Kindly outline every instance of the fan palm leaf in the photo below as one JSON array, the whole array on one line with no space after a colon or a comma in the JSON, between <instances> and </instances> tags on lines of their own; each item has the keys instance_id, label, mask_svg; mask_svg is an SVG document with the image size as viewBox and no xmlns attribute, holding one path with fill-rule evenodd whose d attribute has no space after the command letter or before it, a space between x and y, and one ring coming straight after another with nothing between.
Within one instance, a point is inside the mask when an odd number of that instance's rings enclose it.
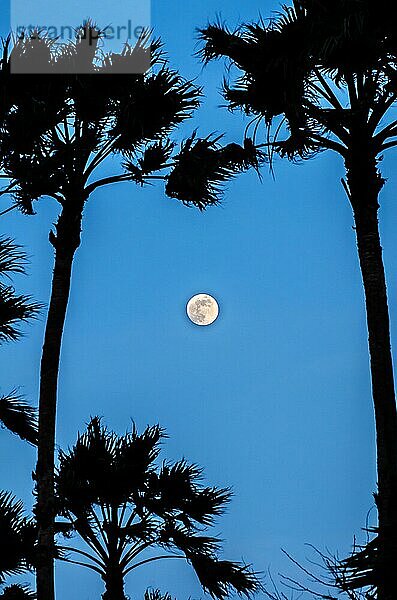
<instances>
[{"instance_id":1,"label":"fan palm leaf","mask_svg":"<svg viewBox=\"0 0 397 600\"><path fill-rule=\"evenodd\" d=\"M223 511L230 498L230 490L202 486L202 469L184 460L157 465L161 442L166 433L158 426L148 427L139 435L134 427L132 431L120 437L105 427L97 417L90 421L86 432L78 437L76 444L66 452L61 452L56 481L58 511L87 545L88 551L68 546L63 549L70 554L89 559L84 564L100 574L106 585L106 592L103 598L123 598L124 576L145 563L179 557L193 565L204 588L221 600L233 591L249 596L260 589L260 584L252 570L241 564L218 560L221 543L219 539L205 533ZM210 565L208 569L201 566L200 558L207 558ZM205 581L202 569L208 571ZM219 581L215 582L218 573Z\"/></svg>"},{"instance_id":2,"label":"fan palm leaf","mask_svg":"<svg viewBox=\"0 0 397 600\"><path fill-rule=\"evenodd\" d=\"M144 596L144 600L174 600L170 594L168 593L163 594L159 589L148 589L147 591L146 589Z\"/></svg>"},{"instance_id":3,"label":"fan palm leaf","mask_svg":"<svg viewBox=\"0 0 397 600\"><path fill-rule=\"evenodd\" d=\"M249 597L259 592L261 587L255 574L246 566L226 561L215 560L211 557L200 554L192 554L189 559L195 571L204 590L208 592L212 597L221 600L229 597L231 593L235 592L239 595Z\"/></svg>"},{"instance_id":4,"label":"fan palm leaf","mask_svg":"<svg viewBox=\"0 0 397 600\"><path fill-rule=\"evenodd\" d=\"M33 522L25 517L22 502L16 500L14 496L10 493L2 491L0 494L0 537L1 541L0 550L0 582L6 576L21 573L32 568L34 561L34 549L37 532Z\"/></svg>"},{"instance_id":5,"label":"fan palm leaf","mask_svg":"<svg viewBox=\"0 0 397 600\"><path fill-rule=\"evenodd\" d=\"M30 296L22 295L16 295L13 287L0 284L0 343L11 340L16 340L21 337L20 324L37 317L42 305L33 301Z\"/></svg>"},{"instance_id":6,"label":"fan palm leaf","mask_svg":"<svg viewBox=\"0 0 397 600\"><path fill-rule=\"evenodd\" d=\"M12 239L5 237L0 237L0 343L11 340L17 340L21 335L20 328L20 324L36 317L43 305L33 301L30 296L16 294L14 288L1 282L1 278L9 279L11 274L18 274L25 273L25 269L27 262L27 258L25 253Z\"/></svg>"},{"instance_id":7,"label":"fan palm leaf","mask_svg":"<svg viewBox=\"0 0 397 600\"><path fill-rule=\"evenodd\" d=\"M243 146L236 144L229 144L223 147L219 143L220 137L209 136L203 139L198 138L195 132L191 137L183 143L180 152L174 159L175 166L167 177L166 192L169 197L178 199L187 205L191 204L203 211L207 206L218 204L220 193L225 183L233 176L251 167L257 169L262 158L261 152L256 149L250 140L246 139Z\"/></svg>"},{"instance_id":8,"label":"fan palm leaf","mask_svg":"<svg viewBox=\"0 0 397 600\"><path fill-rule=\"evenodd\" d=\"M16 244L15 241L7 237L0 237L0 276L5 277L16 273L21 274L25 274L26 270L25 269L27 262L27 258L26 254L19 245Z\"/></svg>"},{"instance_id":9,"label":"fan palm leaf","mask_svg":"<svg viewBox=\"0 0 397 600\"><path fill-rule=\"evenodd\" d=\"M17 435L23 440L27 441L34 445L37 445L38 426L37 421L37 411L27 403L18 395L14 392L8 395L0 397L0 423L9 430Z\"/></svg>"},{"instance_id":10,"label":"fan palm leaf","mask_svg":"<svg viewBox=\"0 0 397 600\"><path fill-rule=\"evenodd\" d=\"M145 78L137 77L131 85L128 95L117 103L114 110L115 114L115 122L110 135L116 139L115 148L126 153L136 146L144 142L163 137L189 117L199 105L199 91L192 84L181 77L175 72L165 67L158 72Z\"/></svg>"},{"instance_id":11,"label":"fan palm leaf","mask_svg":"<svg viewBox=\"0 0 397 600\"><path fill-rule=\"evenodd\" d=\"M4 284L0 280L0 343L17 339L21 336L20 323L36 317L42 307L39 303L33 302L30 296L17 295L12 287ZM36 411L25 402L13 391L10 395L0 397L0 423L21 438L37 445L37 428ZM25 274L27 259L25 252L11 238L0 237L0 277L8 279L14 274Z\"/></svg>"},{"instance_id":12,"label":"fan palm leaf","mask_svg":"<svg viewBox=\"0 0 397 600\"><path fill-rule=\"evenodd\" d=\"M1 591L0 596L0 600L36 600L36 594L26 586L23 586L15 584L13 585L7 586Z\"/></svg>"}]
</instances>

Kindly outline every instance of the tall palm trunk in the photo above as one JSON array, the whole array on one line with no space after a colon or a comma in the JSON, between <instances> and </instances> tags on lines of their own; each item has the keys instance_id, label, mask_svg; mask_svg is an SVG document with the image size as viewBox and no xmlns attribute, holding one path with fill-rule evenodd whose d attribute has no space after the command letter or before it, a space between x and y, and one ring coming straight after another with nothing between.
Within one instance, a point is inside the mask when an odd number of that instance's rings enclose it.
<instances>
[{"instance_id":1,"label":"tall palm trunk","mask_svg":"<svg viewBox=\"0 0 397 600\"><path fill-rule=\"evenodd\" d=\"M124 592L124 584L123 569L120 564L121 558L121 553L119 548L118 531L119 527L118 518L118 511L117 506L111 506L111 521L107 530L108 548L108 561L106 569L106 573L103 578L105 585L105 592L102 596L103 600L126 600Z\"/></svg>"},{"instance_id":2,"label":"tall palm trunk","mask_svg":"<svg viewBox=\"0 0 397 600\"><path fill-rule=\"evenodd\" d=\"M355 219L358 251L365 293L372 381L372 390L375 414L377 459L378 491L376 498L378 513L378 537L377 584L378 600L391 600L395 598L395 573L397 566L397 417L390 335L390 328L386 284L378 222L378 197L384 183L378 170L376 158L364 140L359 140L346 162L348 182Z\"/></svg>"},{"instance_id":3,"label":"tall palm trunk","mask_svg":"<svg viewBox=\"0 0 397 600\"><path fill-rule=\"evenodd\" d=\"M102 597L103 600L127 600L124 591L124 583L122 571L119 565L115 564L114 567L109 567L107 571L106 577L104 577L105 587L105 592Z\"/></svg>"},{"instance_id":4,"label":"tall palm trunk","mask_svg":"<svg viewBox=\"0 0 397 600\"><path fill-rule=\"evenodd\" d=\"M54 573L54 521L55 517L54 496L54 458L58 378L62 337L69 297L73 259L80 242L82 213L84 201L80 200L65 204L56 226L56 235L50 233L50 240L55 250L55 264L53 274L51 296L45 333L41 364L39 410L38 457L36 473L37 481L37 501L35 509L38 527L37 600L55 600Z\"/></svg>"}]
</instances>

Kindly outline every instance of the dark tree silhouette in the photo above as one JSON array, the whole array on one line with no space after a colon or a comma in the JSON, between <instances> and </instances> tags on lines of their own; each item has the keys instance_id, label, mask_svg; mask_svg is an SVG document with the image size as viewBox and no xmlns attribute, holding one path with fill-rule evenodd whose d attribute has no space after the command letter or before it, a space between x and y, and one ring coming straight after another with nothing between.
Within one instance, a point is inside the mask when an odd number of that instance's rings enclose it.
<instances>
[{"instance_id":1,"label":"dark tree silhouette","mask_svg":"<svg viewBox=\"0 0 397 600\"><path fill-rule=\"evenodd\" d=\"M4 583L5 578L11 575L17 575L34 568L35 558L35 545L37 534L37 530L35 525L31 519L27 518L24 514L22 502L16 500L9 492L0 492L0 585ZM4 588L0 594L0 598L4 600L26 600L33 599L34 595L28 588L18 585L12 585Z\"/></svg>"},{"instance_id":2,"label":"dark tree silhouette","mask_svg":"<svg viewBox=\"0 0 397 600\"><path fill-rule=\"evenodd\" d=\"M144 596L144 600L174 600L169 593L162 594L160 590L156 589L149 589L145 592Z\"/></svg>"},{"instance_id":3,"label":"dark tree silhouette","mask_svg":"<svg viewBox=\"0 0 397 600\"><path fill-rule=\"evenodd\" d=\"M17 435L23 440L27 441L34 445L37 445L37 411L22 399L14 390L9 395L0 397L0 422L9 430Z\"/></svg>"},{"instance_id":4,"label":"dark tree silhouette","mask_svg":"<svg viewBox=\"0 0 397 600\"><path fill-rule=\"evenodd\" d=\"M15 290L10 283L12 274L25 274L27 259L25 252L12 239L5 237L0 237L0 344L8 341L17 340L21 335L20 326L22 323L35 318L42 307L39 303L33 301L30 296L16 294Z\"/></svg>"},{"instance_id":5,"label":"dark tree silhouette","mask_svg":"<svg viewBox=\"0 0 397 600\"><path fill-rule=\"evenodd\" d=\"M343 184L354 213L359 257L365 292L371 363L372 387L376 421L378 488L376 499L378 514L377 559L368 581L377 586L379 600L390 600L395 597L395 569L397 558L397 419L389 327L389 318L385 277L378 225L379 195L384 183L377 164L385 151L397 145L397 123L391 110L397 98L397 17L395 3L384 0L373 2L365 0L294 0L292 6L286 7L271 20L242 26L233 32L221 23L210 24L200 32L204 45L201 55L205 61L221 58L228 59L236 76L234 83L224 82L224 95L231 110L241 110L252 118L248 130L253 127L255 142L262 122L267 129L267 135L259 146L266 151L270 163L276 154L291 160L308 158L323 150L332 150L342 156L346 169L346 179ZM189 181L184 184L184 173L190 173L195 166L192 152L173 175L179 185L175 195L200 206L213 204L216 199L210 193L200 204L192 193ZM212 169L210 159L208 172L198 174L205 189L210 190L217 168Z\"/></svg>"},{"instance_id":6,"label":"dark tree silhouette","mask_svg":"<svg viewBox=\"0 0 397 600\"><path fill-rule=\"evenodd\" d=\"M0 594L0 600L35 600L36 596L34 592L31 591L28 587L15 584L5 587Z\"/></svg>"},{"instance_id":7,"label":"dark tree silhouette","mask_svg":"<svg viewBox=\"0 0 397 600\"><path fill-rule=\"evenodd\" d=\"M3 175L10 179L6 189L14 199L14 206L28 214L33 214L33 202L44 196L52 197L60 204L61 212L49 239L55 250L55 261L50 302L41 363L39 414L36 515L39 529L37 583L38 600L54 600L53 562L54 548L54 498L53 485L55 432L58 374L62 337L69 296L73 259L80 242L82 219L85 204L97 188L128 181L141 185L153 179L163 179L175 147L168 135L198 107L200 90L169 68L157 41L151 42L145 34L133 48L127 44L121 54L104 54L97 44L102 33L89 22L78 33L76 40L66 45L59 45L35 32L11 45L10 40L5 41L0 73L2 95L0 101L0 151ZM123 159L119 172L104 178L94 177L97 170L109 155L120 155ZM150 59L152 69L143 74L134 74L136 64L141 65ZM240 156L236 164L228 161L228 169L237 170Z\"/></svg>"},{"instance_id":8,"label":"dark tree silhouette","mask_svg":"<svg viewBox=\"0 0 397 600\"><path fill-rule=\"evenodd\" d=\"M17 339L21 336L20 324L35 318L42 307L39 303L33 301L30 296L18 295L10 283L12 274L25 274L27 259L25 252L10 238L2 237L0 241L0 344ZM8 395L0 397L0 423L14 433L33 444L37 444L37 430L36 411L24 401L14 390Z\"/></svg>"},{"instance_id":9,"label":"dark tree silhouette","mask_svg":"<svg viewBox=\"0 0 397 600\"><path fill-rule=\"evenodd\" d=\"M142 565L162 560L182 559L192 566L204 590L219 600L226 598L233 592L249 597L261 588L257 578L247 565L218 559L220 540L207 534L215 519L221 514L230 498L230 490L202 486L202 469L183 460L172 464L165 462L160 466L156 463L164 433L160 426L148 427L141 435L135 430L120 437L105 427L98 418L92 418L84 435L79 435L75 445L66 452L61 452L59 467L56 476L56 489L59 512L71 525L71 529L85 542L87 549L64 547L60 549L77 557L75 561L65 555L63 559L90 568L101 576L105 585L104 600L125 600L124 577ZM158 591L149 597L157 600Z\"/></svg>"}]
</instances>

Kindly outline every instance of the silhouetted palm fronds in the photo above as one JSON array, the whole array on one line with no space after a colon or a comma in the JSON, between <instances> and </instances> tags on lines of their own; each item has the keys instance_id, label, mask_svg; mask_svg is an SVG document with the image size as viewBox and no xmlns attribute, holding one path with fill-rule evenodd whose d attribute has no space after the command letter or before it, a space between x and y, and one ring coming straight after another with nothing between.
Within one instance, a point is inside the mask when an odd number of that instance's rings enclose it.
<instances>
[{"instance_id":1,"label":"silhouetted palm fronds","mask_svg":"<svg viewBox=\"0 0 397 600\"><path fill-rule=\"evenodd\" d=\"M17 435L22 439L27 441L34 445L37 445L37 434L38 430L37 415L37 411L27 403L18 395L14 392L8 395L0 397L0 423L9 430Z\"/></svg>"},{"instance_id":2,"label":"silhouetted palm fronds","mask_svg":"<svg viewBox=\"0 0 397 600\"><path fill-rule=\"evenodd\" d=\"M26 322L37 317L43 305L33 301L30 296L22 295L16 295L13 287L9 286L5 286L0 283L0 343L11 340L17 340L21 335L20 326L21 322Z\"/></svg>"},{"instance_id":3,"label":"silhouetted palm fronds","mask_svg":"<svg viewBox=\"0 0 397 600\"><path fill-rule=\"evenodd\" d=\"M256 575L246 566L228 561L217 560L212 557L199 554L190 554L189 560L195 570L203 589L209 593L214 598L222 599L227 598L234 592L241 596L251 597L262 590L261 586Z\"/></svg>"},{"instance_id":4,"label":"silhouetted palm fronds","mask_svg":"<svg viewBox=\"0 0 397 600\"><path fill-rule=\"evenodd\" d=\"M27 262L27 258L26 254L20 246L16 244L14 240L8 237L0 237L0 276L4 277L14 273L25 273L25 269Z\"/></svg>"},{"instance_id":5,"label":"silhouetted palm fronds","mask_svg":"<svg viewBox=\"0 0 397 600\"><path fill-rule=\"evenodd\" d=\"M144 564L167 559L183 559L192 565L204 589L220 600L227 597L233 592L249 597L260 589L258 578L248 566L228 561L221 561L218 557L221 541L216 537L206 535L205 531L223 511L230 498L230 491L226 489L202 486L202 469L183 460L173 463L156 464L165 433L159 426L149 427L140 435L135 429L123 436L118 436L104 426L98 418L93 418L89 424L86 432L79 436L75 446L67 452L61 452L56 482L58 511L87 545L87 551L67 546L63 548L65 559L82 564L80 557L87 559L83 564L101 575L106 587L105 598L121 597L125 575ZM157 590L146 597L154 600L161 597Z\"/></svg>"},{"instance_id":6,"label":"silhouetted palm fronds","mask_svg":"<svg viewBox=\"0 0 397 600\"><path fill-rule=\"evenodd\" d=\"M0 343L18 339L21 335L20 324L36 317L43 306L32 300L30 296L16 295L14 288L0 281ZM37 444L37 428L36 411L13 392L8 395L0 397L0 423L21 438L33 444ZM24 274L27 261L26 253L11 239L6 237L0 237L0 277L9 279L12 274Z\"/></svg>"},{"instance_id":7,"label":"silhouetted palm fronds","mask_svg":"<svg viewBox=\"0 0 397 600\"><path fill-rule=\"evenodd\" d=\"M14 496L10 493L4 491L0 493L0 537L1 541L0 548L0 582L2 582L6 576L18 574L28 570L32 569L35 561L35 544L37 533L36 527L32 521L25 517L22 502L16 500Z\"/></svg>"},{"instance_id":8,"label":"silhouetted palm fronds","mask_svg":"<svg viewBox=\"0 0 397 600\"><path fill-rule=\"evenodd\" d=\"M189 82L185 80L175 72L163 67L159 72L144 78L140 77L131 83L128 96L119 100L116 105L114 111L115 121L110 134L115 140L114 148L128 153L139 144L163 137L189 117L199 104L200 91Z\"/></svg>"},{"instance_id":9,"label":"silhouetted palm fronds","mask_svg":"<svg viewBox=\"0 0 397 600\"><path fill-rule=\"evenodd\" d=\"M385 4L385 13L389 18L379 18L380 8L372 2L349 0L338 2L325 2L318 0L294 0L292 6L285 6L270 21L243 25L232 32L222 23L211 24L199 32L204 43L201 53L204 62L225 57L237 68L238 75L232 83L224 82L224 95L231 109L240 109L246 113L262 119L269 129L269 149L289 158L306 158L323 149L330 148L339 151L344 157L352 113L359 105L371 118L372 132L378 127L396 90L396 76L394 66L397 57L396 10L391 2ZM285 118L285 127L279 127L281 117ZM380 153L383 141L382 136L378 140ZM394 129L383 132L388 135L394 133Z\"/></svg>"},{"instance_id":10,"label":"silhouetted palm fronds","mask_svg":"<svg viewBox=\"0 0 397 600\"><path fill-rule=\"evenodd\" d=\"M202 210L209 206L218 204L222 186L233 176L252 167L257 169L262 158L262 154L254 145L251 140L246 139L243 146L232 143L222 147L219 143L221 137L209 136L203 139L197 138L195 132L182 146L180 153L174 158L175 166L167 178L166 192L168 196L181 200L185 204L191 204Z\"/></svg>"},{"instance_id":11,"label":"silhouetted palm fronds","mask_svg":"<svg viewBox=\"0 0 397 600\"><path fill-rule=\"evenodd\" d=\"M11 340L15 340L19 338L21 334L19 327L21 322L25 322L37 316L42 306L40 303L34 302L30 296L22 295L17 295L13 287L2 282L1 278L9 278L11 274L18 273L25 273L25 268L27 261L25 252L12 239L5 237L0 238L0 343Z\"/></svg>"},{"instance_id":12,"label":"silhouetted palm fronds","mask_svg":"<svg viewBox=\"0 0 397 600\"><path fill-rule=\"evenodd\" d=\"M0 600L36 600L36 594L26 586L19 585L15 583L14 585L6 586L0 593Z\"/></svg>"},{"instance_id":13,"label":"silhouetted palm fronds","mask_svg":"<svg viewBox=\"0 0 397 600\"><path fill-rule=\"evenodd\" d=\"M170 594L168 593L163 593L158 589L148 589L147 591L146 589L144 596L144 600L174 600Z\"/></svg>"},{"instance_id":14,"label":"silhouetted palm fronds","mask_svg":"<svg viewBox=\"0 0 397 600\"><path fill-rule=\"evenodd\" d=\"M365 588L368 590L368 597L376 598L376 590L378 583L378 576L377 572L379 541L377 535L364 546L354 546L353 550L350 556L343 560L337 561L328 561L329 569L333 574L336 584L338 588L344 591L350 591L359 590ZM396 557L391 557L391 564L393 560Z\"/></svg>"}]
</instances>

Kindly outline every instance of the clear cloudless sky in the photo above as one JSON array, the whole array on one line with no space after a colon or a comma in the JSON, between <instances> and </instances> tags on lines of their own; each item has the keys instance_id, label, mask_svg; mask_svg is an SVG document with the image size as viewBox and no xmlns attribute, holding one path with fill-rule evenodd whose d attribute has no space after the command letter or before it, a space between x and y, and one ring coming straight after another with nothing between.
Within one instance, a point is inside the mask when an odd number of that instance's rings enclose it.
<instances>
[{"instance_id":1,"label":"clear cloudless sky","mask_svg":"<svg viewBox=\"0 0 397 600\"><path fill-rule=\"evenodd\" d=\"M274 181L265 168L262 184L253 172L240 177L228 185L223 205L201 214L165 197L161 185L143 189L127 183L96 192L86 205L82 243L76 257L61 362L57 442L62 447L72 443L91 415L103 415L109 426L123 433L134 419L139 428L158 422L169 431L162 457L172 459L184 457L205 467L206 482L234 488L235 498L215 529L224 538L224 557L252 562L258 571L294 573L280 551L283 547L301 561L311 554L305 544L346 554L355 534L360 540L375 486L374 431L364 306L351 211L340 184L344 165L330 153L296 166L276 159ZM178 135L185 136L196 126L201 134L226 131L226 140L242 140L245 120L221 108L222 64L202 68L194 54L197 49L196 28L221 15L230 25L268 15L279 7L274 1L199 0L164 2L153 0L152 24L163 40L173 66L205 87L203 106L193 121L187 123ZM36 204L37 215L30 218L14 212L0 219L0 234L11 235L26 247L31 258L29 277L18 279L16 287L42 301L48 301L53 258L47 235L59 209L55 202L45 199ZM24 341L1 348L1 393L18 386L31 402L37 402L40 353L46 316L27 328ZM382 194L381 225L389 288L393 340L397 322L397 224L395 158L391 153L381 165L388 184ZM149 565L127 579L127 593L138 599L147 586L160 587L180 600L203 595L191 568L171 561L155 567ZM32 503L30 474L35 464L35 451L4 431L0 434L0 487L13 490L30 507ZM59 600L93 600L100 597L102 582L78 567L60 565L57 574ZM219 301L222 315L214 325L203 329L189 323L184 312L187 300L198 291L212 293ZM10 25L7 6L1 17L1 34L6 34ZM116 164L109 161L102 173L112 172Z\"/></svg>"}]
</instances>

